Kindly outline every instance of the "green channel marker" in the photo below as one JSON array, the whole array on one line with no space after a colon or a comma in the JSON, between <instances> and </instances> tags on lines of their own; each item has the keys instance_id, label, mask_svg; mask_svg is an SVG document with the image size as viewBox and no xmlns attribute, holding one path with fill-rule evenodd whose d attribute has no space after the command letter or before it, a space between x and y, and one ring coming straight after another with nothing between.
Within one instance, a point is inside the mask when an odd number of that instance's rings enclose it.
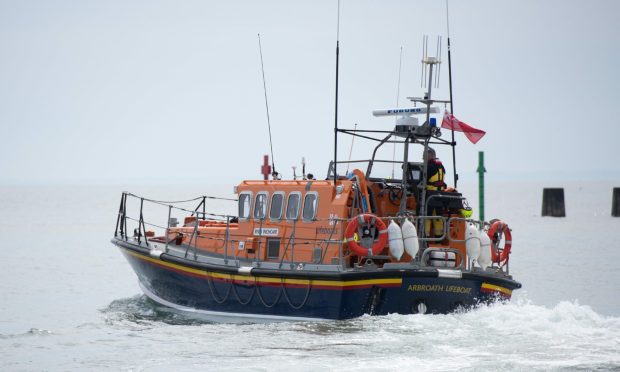
<instances>
[{"instance_id":1,"label":"green channel marker","mask_svg":"<svg viewBox=\"0 0 620 372\"><path fill-rule=\"evenodd\" d=\"M484 214L484 173L487 171L484 167L484 152L479 150L479 162L477 170L479 177L479 219L483 222L485 217Z\"/></svg>"}]
</instances>

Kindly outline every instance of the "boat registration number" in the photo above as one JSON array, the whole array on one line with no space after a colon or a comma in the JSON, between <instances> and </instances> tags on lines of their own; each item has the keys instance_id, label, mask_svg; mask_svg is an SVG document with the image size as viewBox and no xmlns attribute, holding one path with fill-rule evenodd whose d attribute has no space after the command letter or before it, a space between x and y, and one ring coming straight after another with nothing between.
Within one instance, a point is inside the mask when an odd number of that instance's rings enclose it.
<instances>
[{"instance_id":1,"label":"boat registration number","mask_svg":"<svg viewBox=\"0 0 620 372\"><path fill-rule=\"evenodd\" d=\"M278 228L254 228L253 235L256 236L278 236L279 230Z\"/></svg>"}]
</instances>

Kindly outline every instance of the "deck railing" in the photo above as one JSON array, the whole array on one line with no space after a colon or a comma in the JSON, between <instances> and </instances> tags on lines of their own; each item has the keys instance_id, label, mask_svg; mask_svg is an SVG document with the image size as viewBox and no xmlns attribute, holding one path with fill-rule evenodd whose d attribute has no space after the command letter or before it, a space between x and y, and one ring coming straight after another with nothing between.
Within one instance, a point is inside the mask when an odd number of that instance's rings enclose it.
<instances>
[{"instance_id":1,"label":"deck railing","mask_svg":"<svg viewBox=\"0 0 620 372\"><path fill-rule=\"evenodd\" d=\"M206 205L209 200L235 202L235 209L237 199L208 196L202 196L192 199L172 201L163 201L146 198L124 191L121 198L114 236L126 242L131 238L139 244L150 248L149 238L153 238L155 234L146 228L159 229L164 240L156 240L164 245L163 253L169 253L170 245L176 238L169 239L170 228L177 227L176 221L185 221L185 217L179 220L179 216L194 217L191 226L185 224L184 227L193 227L190 237L185 247L184 258L199 260L199 239L205 239L222 241L224 250L223 258L224 264L240 265L239 259L253 261L256 266L261 266L261 248L265 236L262 235L265 219L259 219L259 235L244 236L231 234L231 224L238 222L238 217L230 214L218 214L206 212ZM331 218L326 220L331 230L327 239L313 239L300 237L297 233L299 221L292 219L290 233L280 238L285 242L284 250L279 255L278 267L294 269L300 264L334 265L336 261L341 268L346 268L345 257L346 247L344 239L346 225L352 219ZM451 232L453 227L461 223L475 223L482 232L489 227L488 223L459 217L427 216L394 216L380 218L388 223L393 220L400 223L408 218L418 229L418 240L420 244L420 250L412 262L424 265L425 252L430 244L439 242L464 243L464 239L453 238ZM257 249L252 259L237 256L237 250L231 247L235 243L245 242L247 238L257 238ZM201 221L213 221L224 227L223 238L221 233L216 236L210 236L200 232ZM320 249L320 255L312 253L312 261L304 261L297 259L295 249L306 245L314 245L316 250ZM427 236L425 222L442 221L442 234L437 236ZM163 208L164 223L157 223L153 220L145 220L145 214L154 212L153 207ZM337 245L338 257L332 256L332 262L325 262L328 250ZM137 216L133 216L128 213L129 202L140 203L135 206L138 210ZM372 260L388 260L389 256L378 256L367 257ZM184 207L190 203L198 204L193 208ZM290 250L290 261L285 259ZM503 265L507 272L508 268L507 262ZM461 263L467 258L463 257ZM133 227L133 233L129 232Z\"/></svg>"}]
</instances>

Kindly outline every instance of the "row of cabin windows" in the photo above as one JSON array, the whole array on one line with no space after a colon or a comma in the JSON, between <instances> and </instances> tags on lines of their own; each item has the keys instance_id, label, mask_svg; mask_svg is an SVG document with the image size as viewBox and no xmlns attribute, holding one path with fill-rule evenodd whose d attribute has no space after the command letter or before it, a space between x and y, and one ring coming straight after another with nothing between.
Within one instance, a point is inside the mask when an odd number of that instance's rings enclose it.
<instances>
[{"instance_id":1,"label":"row of cabin windows","mask_svg":"<svg viewBox=\"0 0 620 372\"><path fill-rule=\"evenodd\" d=\"M240 192L239 199L239 213L238 215L240 219L249 219L251 215L254 219L259 220L265 219L269 212L269 220L281 220L284 214L286 220L298 220L301 207L301 192L293 192L289 193L286 203L286 208L284 208L285 192L275 192L271 197L270 210L269 207L269 196L268 192L262 191L257 193L254 203L253 211L251 210L252 202L252 192ZM315 219L318 207L318 194L315 192L307 192L304 197L302 215L302 221L311 221Z\"/></svg>"}]
</instances>

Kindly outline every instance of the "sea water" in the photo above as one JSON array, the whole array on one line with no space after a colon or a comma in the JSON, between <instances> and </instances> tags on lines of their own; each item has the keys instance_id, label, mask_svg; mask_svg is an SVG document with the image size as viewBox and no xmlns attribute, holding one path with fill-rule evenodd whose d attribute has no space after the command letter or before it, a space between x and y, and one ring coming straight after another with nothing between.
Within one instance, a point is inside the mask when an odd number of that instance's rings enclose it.
<instances>
[{"instance_id":1,"label":"sea water","mask_svg":"<svg viewBox=\"0 0 620 372\"><path fill-rule=\"evenodd\" d=\"M341 321L297 323L215 324L189 318L149 301L139 292L137 278L116 247L111 244L122 189L129 188L132 192L159 199L182 199L203 194L231 197L232 187L167 186L153 187L71 186L5 186L0 189L0 246L2 250L0 274L0 369L4 371L39 370L63 371L68 370L264 370L314 371L319 370L414 370L418 371L469 370L620 370L620 218L611 218L612 182L569 182L559 185L565 187L567 218L540 217L543 184L532 182L496 182L487 185L486 217L504 219L513 230L513 250L509 270L524 287L514 292L512 302L481 307L472 311L445 315L392 315ZM235 213L234 203L213 201L208 208L223 213ZM463 184L460 191L474 197L475 184ZM470 198L475 209L476 198Z\"/></svg>"}]
</instances>

